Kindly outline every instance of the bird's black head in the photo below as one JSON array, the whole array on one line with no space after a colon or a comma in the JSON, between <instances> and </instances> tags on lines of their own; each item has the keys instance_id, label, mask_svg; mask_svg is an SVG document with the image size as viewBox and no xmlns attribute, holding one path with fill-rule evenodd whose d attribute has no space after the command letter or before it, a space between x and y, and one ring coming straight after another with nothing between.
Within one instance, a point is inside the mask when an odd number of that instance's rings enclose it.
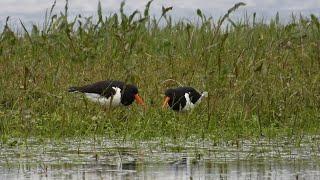
<instances>
[{"instance_id":1,"label":"bird's black head","mask_svg":"<svg viewBox=\"0 0 320 180\"><path fill-rule=\"evenodd\" d=\"M201 93L200 95L194 88L190 87L177 87L179 88L171 89L166 90L165 95L166 96L171 98L172 99L174 98L178 100L179 99L183 97L184 97L185 93L188 93L190 98L193 103L194 103L201 97Z\"/></svg>"},{"instance_id":2,"label":"bird's black head","mask_svg":"<svg viewBox=\"0 0 320 180\"><path fill-rule=\"evenodd\" d=\"M165 96L172 98L175 96L175 92L174 89L167 89L165 92Z\"/></svg>"},{"instance_id":3,"label":"bird's black head","mask_svg":"<svg viewBox=\"0 0 320 180\"><path fill-rule=\"evenodd\" d=\"M167 89L165 92L165 98L163 106L164 107L168 105L174 110L179 111L186 103L186 99L185 101L184 96L185 92L184 89L178 88L174 88L176 89Z\"/></svg>"},{"instance_id":4,"label":"bird's black head","mask_svg":"<svg viewBox=\"0 0 320 180\"><path fill-rule=\"evenodd\" d=\"M133 103L134 100L136 100L138 104L144 105L142 98L138 95L138 89L135 85L127 84L129 85L125 85L124 90L121 97L121 104L125 105L126 106L127 106Z\"/></svg>"},{"instance_id":5,"label":"bird's black head","mask_svg":"<svg viewBox=\"0 0 320 180\"><path fill-rule=\"evenodd\" d=\"M165 92L165 100L163 104L163 108L164 107L167 105L168 105L174 110L178 111L186 105L186 101L185 96L186 93L189 94L189 97L192 103L196 103L201 96L194 88L190 87L177 87L179 88L171 89L167 89Z\"/></svg>"}]
</instances>

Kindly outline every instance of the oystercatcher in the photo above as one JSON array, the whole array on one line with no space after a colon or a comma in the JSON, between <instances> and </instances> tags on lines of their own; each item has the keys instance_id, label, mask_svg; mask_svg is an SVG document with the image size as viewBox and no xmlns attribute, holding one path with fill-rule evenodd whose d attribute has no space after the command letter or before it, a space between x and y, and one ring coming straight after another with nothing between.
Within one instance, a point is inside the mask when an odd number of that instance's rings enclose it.
<instances>
[{"instance_id":1,"label":"oystercatcher","mask_svg":"<svg viewBox=\"0 0 320 180\"><path fill-rule=\"evenodd\" d=\"M117 106L122 105L127 106L133 103L134 99L139 104L143 106L144 106L144 104L143 100L138 94L138 88L134 85L129 84L125 84L124 82L112 80L108 80L104 81L101 81L91 84L79 87L71 87L69 88L69 92L79 92L84 93L87 98L92 101L103 105L110 106Z\"/></svg>"},{"instance_id":2,"label":"oystercatcher","mask_svg":"<svg viewBox=\"0 0 320 180\"><path fill-rule=\"evenodd\" d=\"M171 109L175 110L176 111L185 111L193 109L196 105L200 103L202 99L203 98L208 96L208 93L206 92L202 92L201 94L191 87L180 87L172 89L167 89L165 92L165 98L163 104L163 108L167 107L169 105Z\"/></svg>"}]
</instances>

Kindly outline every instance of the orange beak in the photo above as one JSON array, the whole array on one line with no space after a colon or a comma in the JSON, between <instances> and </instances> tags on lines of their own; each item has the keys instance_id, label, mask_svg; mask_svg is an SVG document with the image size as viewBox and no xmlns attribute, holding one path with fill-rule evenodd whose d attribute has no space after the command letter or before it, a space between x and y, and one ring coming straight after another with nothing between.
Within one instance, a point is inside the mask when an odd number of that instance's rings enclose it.
<instances>
[{"instance_id":1,"label":"orange beak","mask_svg":"<svg viewBox=\"0 0 320 180\"><path fill-rule=\"evenodd\" d=\"M143 105L141 106L145 106L143 99L137 94L135 94L134 97L138 104Z\"/></svg>"},{"instance_id":2,"label":"orange beak","mask_svg":"<svg viewBox=\"0 0 320 180\"><path fill-rule=\"evenodd\" d=\"M171 98L167 96L166 95L163 103L162 108L166 108L168 105L168 103L170 99Z\"/></svg>"}]
</instances>

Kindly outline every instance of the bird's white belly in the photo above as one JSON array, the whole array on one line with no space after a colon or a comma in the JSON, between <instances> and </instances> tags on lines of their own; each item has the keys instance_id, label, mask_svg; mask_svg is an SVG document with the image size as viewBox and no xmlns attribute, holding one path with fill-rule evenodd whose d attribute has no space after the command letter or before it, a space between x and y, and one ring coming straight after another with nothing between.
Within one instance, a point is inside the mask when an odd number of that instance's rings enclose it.
<instances>
[{"instance_id":1,"label":"bird's white belly","mask_svg":"<svg viewBox=\"0 0 320 180\"><path fill-rule=\"evenodd\" d=\"M119 106L121 102L121 90L118 88L114 88L116 91L115 95L108 98L105 97L98 94L92 93L85 93L86 97L91 101L96 103L100 103L101 105L112 106Z\"/></svg>"},{"instance_id":2,"label":"bird's white belly","mask_svg":"<svg viewBox=\"0 0 320 180\"><path fill-rule=\"evenodd\" d=\"M191 101L188 93L185 93L186 104L182 110L183 111L187 111L193 109L195 106Z\"/></svg>"}]
</instances>

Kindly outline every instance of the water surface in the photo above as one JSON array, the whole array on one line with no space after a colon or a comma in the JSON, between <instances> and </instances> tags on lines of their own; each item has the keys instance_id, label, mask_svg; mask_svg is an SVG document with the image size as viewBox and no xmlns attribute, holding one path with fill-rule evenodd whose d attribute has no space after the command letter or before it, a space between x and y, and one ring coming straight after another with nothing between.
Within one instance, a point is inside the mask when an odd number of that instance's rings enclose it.
<instances>
[{"instance_id":1,"label":"water surface","mask_svg":"<svg viewBox=\"0 0 320 180\"><path fill-rule=\"evenodd\" d=\"M48 141L40 142L34 139L23 140L15 139L11 139L8 144L2 145L0 156L0 179L320 179L320 169L318 140L313 138L305 139L305 142L298 146L289 143L288 140L273 142L262 140L254 143L247 141L232 143L231 142L218 144L206 141L196 141L180 143L174 142L153 141L143 142L132 142L117 140L109 140L101 137L98 141L93 139L74 141L76 140Z\"/></svg>"}]
</instances>

